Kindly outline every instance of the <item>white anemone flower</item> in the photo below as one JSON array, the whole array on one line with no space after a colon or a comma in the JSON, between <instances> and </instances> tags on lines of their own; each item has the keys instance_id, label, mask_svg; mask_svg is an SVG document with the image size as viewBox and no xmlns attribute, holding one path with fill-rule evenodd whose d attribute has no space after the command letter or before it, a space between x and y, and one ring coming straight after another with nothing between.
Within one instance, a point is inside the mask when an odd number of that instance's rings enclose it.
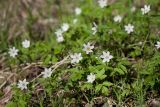
<instances>
[{"instance_id":1,"label":"white anemone flower","mask_svg":"<svg viewBox=\"0 0 160 107\"><path fill-rule=\"evenodd\" d=\"M134 30L134 26L130 24L126 25L125 26L125 31L129 34L133 32Z\"/></svg>"},{"instance_id":2,"label":"white anemone flower","mask_svg":"<svg viewBox=\"0 0 160 107\"><path fill-rule=\"evenodd\" d=\"M150 10L150 5L144 5L143 9L142 7L141 10L143 15L148 13Z\"/></svg>"},{"instance_id":3,"label":"white anemone flower","mask_svg":"<svg viewBox=\"0 0 160 107\"><path fill-rule=\"evenodd\" d=\"M155 46L158 50L160 47L160 42L158 40L157 43Z\"/></svg>"},{"instance_id":4,"label":"white anemone flower","mask_svg":"<svg viewBox=\"0 0 160 107\"><path fill-rule=\"evenodd\" d=\"M114 17L114 22L119 22L119 24L122 20L122 16L118 15Z\"/></svg>"},{"instance_id":5,"label":"white anemone flower","mask_svg":"<svg viewBox=\"0 0 160 107\"><path fill-rule=\"evenodd\" d=\"M62 31L64 32L68 31L69 27L69 24L67 23L63 23L61 27Z\"/></svg>"},{"instance_id":6,"label":"white anemone flower","mask_svg":"<svg viewBox=\"0 0 160 107\"><path fill-rule=\"evenodd\" d=\"M81 8L77 7L76 9L75 7L75 13L76 15L80 15L82 11Z\"/></svg>"},{"instance_id":7,"label":"white anemone flower","mask_svg":"<svg viewBox=\"0 0 160 107\"><path fill-rule=\"evenodd\" d=\"M88 41L88 43L83 45L84 49L83 47L83 51L87 52L85 53L88 54L90 53L93 52L94 46L92 46Z\"/></svg>"},{"instance_id":8,"label":"white anemone flower","mask_svg":"<svg viewBox=\"0 0 160 107\"><path fill-rule=\"evenodd\" d=\"M43 78L46 78L51 77L52 71L52 69L50 68L45 68L43 72L41 73L43 76Z\"/></svg>"},{"instance_id":9,"label":"white anemone flower","mask_svg":"<svg viewBox=\"0 0 160 107\"><path fill-rule=\"evenodd\" d=\"M108 0L98 0L98 3L101 8L103 8L107 6Z\"/></svg>"},{"instance_id":10,"label":"white anemone flower","mask_svg":"<svg viewBox=\"0 0 160 107\"><path fill-rule=\"evenodd\" d=\"M106 51L108 52L103 51L103 54L99 57L103 59L103 62L108 62L113 58L112 54L111 56L109 51Z\"/></svg>"},{"instance_id":11,"label":"white anemone flower","mask_svg":"<svg viewBox=\"0 0 160 107\"><path fill-rule=\"evenodd\" d=\"M87 82L89 83L93 83L94 82L96 77L95 74L91 73L89 74L91 75L87 75Z\"/></svg>"},{"instance_id":12,"label":"white anemone flower","mask_svg":"<svg viewBox=\"0 0 160 107\"><path fill-rule=\"evenodd\" d=\"M22 43L23 48L29 48L30 46L30 41L28 40L24 40Z\"/></svg>"},{"instance_id":13,"label":"white anemone flower","mask_svg":"<svg viewBox=\"0 0 160 107\"><path fill-rule=\"evenodd\" d=\"M80 54L82 53L75 53L71 55L70 54L71 59L71 63L79 63L79 61L83 59L82 55Z\"/></svg>"},{"instance_id":14,"label":"white anemone flower","mask_svg":"<svg viewBox=\"0 0 160 107\"><path fill-rule=\"evenodd\" d=\"M22 90L27 89L27 85L30 83L25 80L27 79L22 80L24 81L20 80L19 81L17 85L18 85L18 89L19 88Z\"/></svg>"},{"instance_id":15,"label":"white anemone flower","mask_svg":"<svg viewBox=\"0 0 160 107\"><path fill-rule=\"evenodd\" d=\"M14 47L12 48L10 48L8 53L9 53L10 56L14 58L15 58L16 55L17 57L18 53L19 50Z\"/></svg>"}]
</instances>

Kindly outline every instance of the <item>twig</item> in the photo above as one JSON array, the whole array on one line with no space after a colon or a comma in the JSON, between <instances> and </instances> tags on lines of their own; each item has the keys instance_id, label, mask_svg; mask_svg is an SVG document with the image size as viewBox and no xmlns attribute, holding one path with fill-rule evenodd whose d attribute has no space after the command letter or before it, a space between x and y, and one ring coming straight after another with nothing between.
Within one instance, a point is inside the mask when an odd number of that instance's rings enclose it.
<instances>
[{"instance_id":1,"label":"twig","mask_svg":"<svg viewBox=\"0 0 160 107\"><path fill-rule=\"evenodd\" d=\"M2 83L0 87L0 91L1 89L7 82L13 75L12 73L7 79L7 80Z\"/></svg>"},{"instance_id":2,"label":"twig","mask_svg":"<svg viewBox=\"0 0 160 107\"><path fill-rule=\"evenodd\" d=\"M67 61L69 57L69 56L66 57L62 60L61 61L56 63L52 66L50 67L54 69L51 71L54 72L59 66L63 64L68 63L68 61ZM30 81L33 82L34 81L41 76L43 75L41 74L40 73L37 77Z\"/></svg>"},{"instance_id":3,"label":"twig","mask_svg":"<svg viewBox=\"0 0 160 107\"><path fill-rule=\"evenodd\" d=\"M21 69L24 70L25 70L31 67L31 66L38 65L42 65L44 63L42 62L38 62L36 63L34 62L29 64L25 67ZM26 65L27 64L21 64L18 66L13 66L12 69L17 69L18 67L22 67ZM0 72L5 72L11 69L9 68L11 67L8 67L6 68L2 71Z\"/></svg>"}]
</instances>

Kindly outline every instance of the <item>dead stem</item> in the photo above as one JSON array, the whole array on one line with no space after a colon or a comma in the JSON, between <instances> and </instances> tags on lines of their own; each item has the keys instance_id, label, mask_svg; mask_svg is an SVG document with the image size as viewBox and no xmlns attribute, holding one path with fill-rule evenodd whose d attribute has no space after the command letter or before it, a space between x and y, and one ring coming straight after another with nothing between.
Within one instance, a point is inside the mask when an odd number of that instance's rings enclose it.
<instances>
[{"instance_id":1,"label":"dead stem","mask_svg":"<svg viewBox=\"0 0 160 107\"><path fill-rule=\"evenodd\" d=\"M52 70L53 68L52 72L53 72L60 66L64 64L69 63L68 58L70 57L68 56L66 57L62 60L58 62L51 66ZM43 75L41 74L40 73L37 77L30 81L33 82L34 81L41 76Z\"/></svg>"}]
</instances>

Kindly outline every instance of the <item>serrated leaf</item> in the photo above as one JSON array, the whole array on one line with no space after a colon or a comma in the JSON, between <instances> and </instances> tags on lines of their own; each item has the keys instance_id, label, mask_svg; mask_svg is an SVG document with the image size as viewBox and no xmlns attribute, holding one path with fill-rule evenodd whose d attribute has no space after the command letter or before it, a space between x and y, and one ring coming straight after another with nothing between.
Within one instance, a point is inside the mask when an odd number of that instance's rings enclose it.
<instances>
[{"instance_id":1,"label":"serrated leaf","mask_svg":"<svg viewBox=\"0 0 160 107\"><path fill-rule=\"evenodd\" d=\"M124 71L122 69L118 68L114 68L114 72L116 72L122 75L124 75Z\"/></svg>"},{"instance_id":2,"label":"serrated leaf","mask_svg":"<svg viewBox=\"0 0 160 107\"><path fill-rule=\"evenodd\" d=\"M119 65L119 69L120 67L126 74L127 72L127 68L123 65Z\"/></svg>"},{"instance_id":3,"label":"serrated leaf","mask_svg":"<svg viewBox=\"0 0 160 107\"><path fill-rule=\"evenodd\" d=\"M108 76L103 73L105 73L105 69L103 69L101 70L96 72L97 74L96 73L96 78L101 80L107 77Z\"/></svg>"}]
</instances>

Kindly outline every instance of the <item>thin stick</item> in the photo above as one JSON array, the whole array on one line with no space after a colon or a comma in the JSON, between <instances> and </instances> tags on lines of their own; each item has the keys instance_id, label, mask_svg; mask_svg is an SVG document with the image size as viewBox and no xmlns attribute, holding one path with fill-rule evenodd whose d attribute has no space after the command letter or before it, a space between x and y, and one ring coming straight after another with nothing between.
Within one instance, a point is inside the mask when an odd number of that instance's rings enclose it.
<instances>
[{"instance_id":1,"label":"thin stick","mask_svg":"<svg viewBox=\"0 0 160 107\"><path fill-rule=\"evenodd\" d=\"M13 75L12 73L7 79L7 80L2 83L0 87L0 90L7 82Z\"/></svg>"},{"instance_id":2,"label":"thin stick","mask_svg":"<svg viewBox=\"0 0 160 107\"><path fill-rule=\"evenodd\" d=\"M52 66L50 67L54 69L52 71L54 72L59 66L63 64L68 63L68 61L67 61L69 56L66 57L62 60L61 61L56 63ZM33 82L34 81L41 76L43 75L41 74L40 73L37 77L30 81Z\"/></svg>"},{"instance_id":3,"label":"thin stick","mask_svg":"<svg viewBox=\"0 0 160 107\"><path fill-rule=\"evenodd\" d=\"M51 65L51 69L52 67L54 72L60 65L67 63L69 63L68 58L70 57L68 56L66 57L62 60L56 63L52 66ZM22 69L22 71L23 71L31 67L32 66L36 65L36 64L40 66L43 62L38 62L40 63L32 63ZM2 88L13 75L12 73L7 79L7 80L2 83L0 87L0 90ZM40 73L37 77L30 81L32 82L41 76L43 75L41 74ZM21 64L22 67L24 64ZM19 66L14 67L16 68ZM7 69L9 69L8 67ZM5 70L6 70L6 69L5 68Z\"/></svg>"}]
</instances>

